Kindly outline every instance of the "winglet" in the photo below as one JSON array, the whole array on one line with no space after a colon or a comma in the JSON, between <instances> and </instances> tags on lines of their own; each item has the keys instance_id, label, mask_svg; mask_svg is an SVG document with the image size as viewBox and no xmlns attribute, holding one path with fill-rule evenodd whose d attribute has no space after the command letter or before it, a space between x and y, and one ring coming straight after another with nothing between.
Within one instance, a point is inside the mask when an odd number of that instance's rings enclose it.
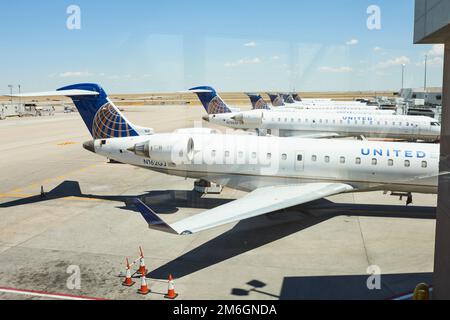
<instances>
[{"instance_id":1,"label":"winglet","mask_svg":"<svg viewBox=\"0 0 450 320\"><path fill-rule=\"evenodd\" d=\"M180 235L180 233L173 229L170 225L165 222L151 209L139 199L133 199L132 204L136 206L136 207L139 211L148 224L150 229L152 229L172 234Z\"/></svg>"}]
</instances>

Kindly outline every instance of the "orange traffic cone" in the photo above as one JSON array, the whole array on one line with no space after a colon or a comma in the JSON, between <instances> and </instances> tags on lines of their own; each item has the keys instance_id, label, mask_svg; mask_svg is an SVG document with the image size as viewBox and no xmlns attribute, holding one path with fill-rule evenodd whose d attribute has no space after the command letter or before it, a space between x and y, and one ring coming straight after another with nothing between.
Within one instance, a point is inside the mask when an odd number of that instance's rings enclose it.
<instances>
[{"instance_id":1,"label":"orange traffic cone","mask_svg":"<svg viewBox=\"0 0 450 320\"><path fill-rule=\"evenodd\" d=\"M135 283L132 279L131 268L131 264L130 266L129 261L127 257L126 262L127 266L126 277L125 281L122 283L124 287L125 286L130 287L134 285Z\"/></svg>"},{"instance_id":2,"label":"orange traffic cone","mask_svg":"<svg viewBox=\"0 0 450 320\"><path fill-rule=\"evenodd\" d=\"M141 278L141 287L138 291L138 293L142 295L146 295L150 293L150 291L146 280L146 276L144 274Z\"/></svg>"},{"instance_id":3,"label":"orange traffic cone","mask_svg":"<svg viewBox=\"0 0 450 320\"><path fill-rule=\"evenodd\" d=\"M140 251L140 265L138 273L141 275L147 275L148 271L146 268L145 264L144 255L143 251L141 247L139 247Z\"/></svg>"},{"instance_id":4,"label":"orange traffic cone","mask_svg":"<svg viewBox=\"0 0 450 320\"><path fill-rule=\"evenodd\" d=\"M168 291L167 295L163 296L167 299L172 299L172 300L177 298L178 296L179 295L175 292L175 288L173 278L171 274L169 277L168 287Z\"/></svg>"}]
</instances>

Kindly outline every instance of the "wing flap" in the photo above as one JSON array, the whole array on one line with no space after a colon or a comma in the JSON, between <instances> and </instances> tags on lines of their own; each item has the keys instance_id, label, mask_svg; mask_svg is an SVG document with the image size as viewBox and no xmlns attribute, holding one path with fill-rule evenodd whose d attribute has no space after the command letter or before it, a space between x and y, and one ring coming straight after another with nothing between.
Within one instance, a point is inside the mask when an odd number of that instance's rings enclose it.
<instances>
[{"instance_id":1,"label":"wing flap","mask_svg":"<svg viewBox=\"0 0 450 320\"><path fill-rule=\"evenodd\" d=\"M311 184L276 186L257 189L246 196L240 199L175 223L170 226L164 222L152 211L147 207L152 213L148 221L149 215L141 205L138 208L142 214L147 213L147 220L150 228L172 233L183 234L191 234L239 221L251 218L294 206L314 201L326 197L346 192L351 192L354 188L349 185L336 183L311 183Z\"/></svg>"}]
</instances>

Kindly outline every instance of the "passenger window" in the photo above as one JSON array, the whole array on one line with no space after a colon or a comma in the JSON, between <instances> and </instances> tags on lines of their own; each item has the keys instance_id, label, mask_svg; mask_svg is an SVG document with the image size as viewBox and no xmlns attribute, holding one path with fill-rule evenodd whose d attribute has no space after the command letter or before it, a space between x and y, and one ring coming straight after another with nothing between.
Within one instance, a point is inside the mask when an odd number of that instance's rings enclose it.
<instances>
[{"instance_id":1,"label":"passenger window","mask_svg":"<svg viewBox=\"0 0 450 320\"><path fill-rule=\"evenodd\" d=\"M212 157L216 157L216 152L214 149L212 152Z\"/></svg>"},{"instance_id":2,"label":"passenger window","mask_svg":"<svg viewBox=\"0 0 450 320\"><path fill-rule=\"evenodd\" d=\"M252 158L255 159L257 158L257 153L255 152L252 153Z\"/></svg>"},{"instance_id":3,"label":"passenger window","mask_svg":"<svg viewBox=\"0 0 450 320\"><path fill-rule=\"evenodd\" d=\"M409 168L411 165L410 161L409 160L405 160L405 167Z\"/></svg>"},{"instance_id":4,"label":"passenger window","mask_svg":"<svg viewBox=\"0 0 450 320\"><path fill-rule=\"evenodd\" d=\"M230 152L228 151L225 152L225 157L230 157Z\"/></svg>"},{"instance_id":5,"label":"passenger window","mask_svg":"<svg viewBox=\"0 0 450 320\"><path fill-rule=\"evenodd\" d=\"M272 158L272 154L270 153L267 154L267 159L271 160L270 159Z\"/></svg>"},{"instance_id":6,"label":"passenger window","mask_svg":"<svg viewBox=\"0 0 450 320\"><path fill-rule=\"evenodd\" d=\"M312 161L315 162L317 161L317 156L315 155L312 156Z\"/></svg>"},{"instance_id":7,"label":"passenger window","mask_svg":"<svg viewBox=\"0 0 450 320\"><path fill-rule=\"evenodd\" d=\"M287 160L287 154L282 154L282 160L285 161Z\"/></svg>"},{"instance_id":8,"label":"passenger window","mask_svg":"<svg viewBox=\"0 0 450 320\"><path fill-rule=\"evenodd\" d=\"M345 164L346 162L346 158L344 157L340 157L340 162L341 164Z\"/></svg>"},{"instance_id":9,"label":"passenger window","mask_svg":"<svg viewBox=\"0 0 450 320\"><path fill-rule=\"evenodd\" d=\"M297 161L300 162L304 161L303 160L303 156L302 155L298 155L297 157Z\"/></svg>"},{"instance_id":10,"label":"passenger window","mask_svg":"<svg viewBox=\"0 0 450 320\"><path fill-rule=\"evenodd\" d=\"M372 158L372 165L375 166L378 164L378 160L374 158L373 160Z\"/></svg>"},{"instance_id":11,"label":"passenger window","mask_svg":"<svg viewBox=\"0 0 450 320\"><path fill-rule=\"evenodd\" d=\"M428 166L428 165L427 161L423 161L422 164L422 168L427 168Z\"/></svg>"},{"instance_id":12,"label":"passenger window","mask_svg":"<svg viewBox=\"0 0 450 320\"><path fill-rule=\"evenodd\" d=\"M329 156L325 156L325 163L330 163L330 157Z\"/></svg>"},{"instance_id":13,"label":"passenger window","mask_svg":"<svg viewBox=\"0 0 450 320\"><path fill-rule=\"evenodd\" d=\"M390 159L388 161L388 166L392 166L390 167L394 166L394 160Z\"/></svg>"},{"instance_id":14,"label":"passenger window","mask_svg":"<svg viewBox=\"0 0 450 320\"><path fill-rule=\"evenodd\" d=\"M361 165L361 162L362 164L361 158L356 158L356 163L357 165Z\"/></svg>"}]
</instances>

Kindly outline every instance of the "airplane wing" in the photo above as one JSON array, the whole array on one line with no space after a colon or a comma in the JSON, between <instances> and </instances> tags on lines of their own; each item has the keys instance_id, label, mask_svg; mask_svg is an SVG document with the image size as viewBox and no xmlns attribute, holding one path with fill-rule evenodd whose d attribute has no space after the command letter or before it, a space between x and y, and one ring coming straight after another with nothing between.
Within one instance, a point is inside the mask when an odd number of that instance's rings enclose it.
<instances>
[{"instance_id":1,"label":"airplane wing","mask_svg":"<svg viewBox=\"0 0 450 320\"><path fill-rule=\"evenodd\" d=\"M135 199L133 203L138 209L149 225L149 229L154 229L165 232L180 235L188 235L227 224L251 218L294 206L314 201L326 197L342 193L353 191L354 189L349 185L337 183L312 183L308 184L266 187L258 189L250 193L243 198L180 221L170 225L165 222L152 210L139 199Z\"/></svg>"}]
</instances>

